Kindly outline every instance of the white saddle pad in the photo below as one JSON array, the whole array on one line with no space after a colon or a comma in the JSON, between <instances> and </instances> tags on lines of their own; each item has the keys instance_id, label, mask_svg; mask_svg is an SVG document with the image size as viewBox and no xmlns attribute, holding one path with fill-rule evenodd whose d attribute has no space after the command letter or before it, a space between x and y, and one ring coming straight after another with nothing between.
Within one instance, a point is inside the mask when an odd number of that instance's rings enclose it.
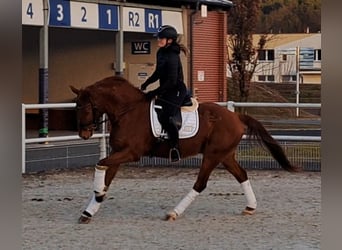
<instances>
[{"instance_id":1,"label":"white saddle pad","mask_svg":"<svg viewBox=\"0 0 342 250\"><path fill-rule=\"evenodd\" d=\"M181 113L182 117L182 126L180 130L179 131L179 139L183 139L192 137L193 136L198 132L199 126L199 120L198 111L196 108L194 111L186 112L182 111ZM167 133L164 131L162 131L162 127L158 119L157 114L155 110L155 107L154 100L152 100L150 106L150 116L152 131L154 136L157 137L163 136L163 137L167 138ZM159 107L161 106L157 106L157 108Z\"/></svg>"}]
</instances>

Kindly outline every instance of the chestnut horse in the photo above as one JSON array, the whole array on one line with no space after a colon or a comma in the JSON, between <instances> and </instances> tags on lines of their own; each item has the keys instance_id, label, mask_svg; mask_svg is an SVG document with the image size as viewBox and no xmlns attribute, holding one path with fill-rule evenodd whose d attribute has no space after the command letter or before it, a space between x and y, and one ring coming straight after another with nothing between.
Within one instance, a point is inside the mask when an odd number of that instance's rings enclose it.
<instances>
[{"instance_id":1,"label":"chestnut horse","mask_svg":"<svg viewBox=\"0 0 342 250\"><path fill-rule=\"evenodd\" d=\"M150 101L146 99L144 93L120 76L112 76L99 81L82 89L78 89L70 85L70 89L77 95L76 101L77 119L79 127L79 136L85 140L91 137L101 115L106 113L111 125L110 138L111 154L98 162L95 168L94 179L94 191L92 198L87 207L82 213L79 219L79 223L88 223L100 207L108 189L119 168L120 164L137 161L143 156L153 155L160 157L168 158L169 147L167 142L156 144L158 140L152 133L150 121ZM195 136L180 140L180 152L182 158L199 154L203 155L202 163L197 178L191 190L179 203L173 210L167 213L165 220L174 220L183 213L190 204L206 187L209 176L215 167L221 163L236 179L240 184L246 198L247 203L242 214L251 214L255 212L257 203L245 169L241 167L234 157L240 141L245 133L249 137L257 138L261 145L265 146L282 168L288 171L298 171L299 169L291 164L280 145L276 142L259 121L249 116L232 112L214 103L200 103L198 108L199 120L199 129Z\"/></svg>"}]
</instances>

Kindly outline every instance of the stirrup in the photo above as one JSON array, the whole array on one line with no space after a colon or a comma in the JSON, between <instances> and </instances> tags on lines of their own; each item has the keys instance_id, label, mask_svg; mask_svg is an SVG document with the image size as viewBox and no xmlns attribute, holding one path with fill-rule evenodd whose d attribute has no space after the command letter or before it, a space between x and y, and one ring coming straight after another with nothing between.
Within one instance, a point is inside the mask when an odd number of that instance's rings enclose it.
<instances>
[{"instance_id":1,"label":"stirrup","mask_svg":"<svg viewBox=\"0 0 342 250\"><path fill-rule=\"evenodd\" d=\"M169 160L172 162L176 162L180 161L180 154L177 148L171 148L169 152Z\"/></svg>"}]
</instances>

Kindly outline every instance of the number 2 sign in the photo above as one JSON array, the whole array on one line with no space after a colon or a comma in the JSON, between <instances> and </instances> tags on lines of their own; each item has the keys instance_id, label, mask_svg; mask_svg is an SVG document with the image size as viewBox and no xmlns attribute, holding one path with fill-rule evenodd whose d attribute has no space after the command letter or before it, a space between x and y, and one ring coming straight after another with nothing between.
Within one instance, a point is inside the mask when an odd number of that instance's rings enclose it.
<instances>
[{"instance_id":1,"label":"number 2 sign","mask_svg":"<svg viewBox=\"0 0 342 250\"><path fill-rule=\"evenodd\" d=\"M118 6L112 5L101 4L80 2L73 1L55 0L50 0L50 14L49 25L53 26L70 27L82 28L99 29L103 29L118 30Z\"/></svg>"},{"instance_id":2,"label":"number 2 sign","mask_svg":"<svg viewBox=\"0 0 342 250\"><path fill-rule=\"evenodd\" d=\"M48 26L97 29L114 30L119 30L119 6L117 5L97 3L92 3L76 1L58 0L49 0L49 15ZM182 16L181 12L171 11L167 11L156 9L145 8L123 7L122 10L122 31L155 33L162 24L167 24L174 25L179 33L183 34L182 20ZM27 25L33 25L44 26L44 11L43 0L22 0L22 24Z\"/></svg>"},{"instance_id":3,"label":"number 2 sign","mask_svg":"<svg viewBox=\"0 0 342 250\"><path fill-rule=\"evenodd\" d=\"M98 27L98 5L93 3L77 2L70 2L70 7L72 15L71 16L71 27L88 28L92 28L97 29Z\"/></svg>"}]
</instances>

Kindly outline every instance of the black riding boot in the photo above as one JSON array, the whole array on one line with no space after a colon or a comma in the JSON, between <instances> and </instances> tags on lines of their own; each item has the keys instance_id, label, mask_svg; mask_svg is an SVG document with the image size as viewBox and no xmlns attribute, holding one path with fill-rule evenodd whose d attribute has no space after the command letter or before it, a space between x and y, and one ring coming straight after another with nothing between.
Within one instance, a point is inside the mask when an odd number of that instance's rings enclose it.
<instances>
[{"instance_id":1,"label":"black riding boot","mask_svg":"<svg viewBox=\"0 0 342 250\"><path fill-rule=\"evenodd\" d=\"M171 117L170 122L167 131L169 137L170 149L169 154L169 158L171 162L177 162L181 160L179 149L179 136L178 129L172 118Z\"/></svg>"},{"instance_id":2,"label":"black riding boot","mask_svg":"<svg viewBox=\"0 0 342 250\"><path fill-rule=\"evenodd\" d=\"M169 158L171 162L176 162L180 161L181 157L180 159L180 155L178 147L173 147L172 149L171 147L169 154Z\"/></svg>"}]
</instances>

